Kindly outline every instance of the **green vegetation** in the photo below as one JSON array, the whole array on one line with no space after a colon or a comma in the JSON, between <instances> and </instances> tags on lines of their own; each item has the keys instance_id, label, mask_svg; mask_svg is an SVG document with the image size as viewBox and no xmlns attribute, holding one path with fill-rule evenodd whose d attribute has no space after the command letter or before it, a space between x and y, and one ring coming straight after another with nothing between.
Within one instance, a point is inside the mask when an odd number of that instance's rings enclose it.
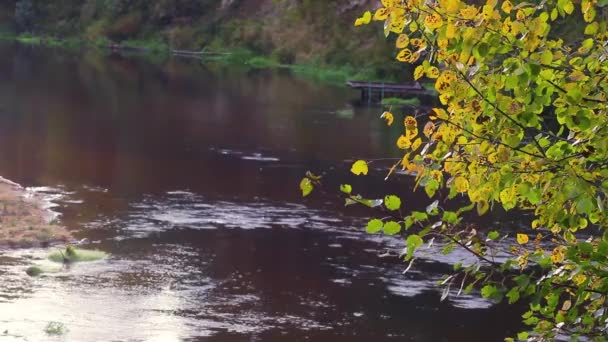
<instances>
[{"instance_id":1,"label":"green vegetation","mask_svg":"<svg viewBox=\"0 0 608 342\"><path fill-rule=\"evenodd\" d=\"M52 252L48 255L48 259L54 262L64 263L79 262L85 262L96 261L101 260L107 258L107 253L101 251L95 250L87 250L76 248L72 246L68 246L62 250L57 250Z\"/></svg>"},{"instance_id":2,"label":"green vegetation","mask_svg":"<svg viewBox=\"0 0 608 342\"><path fill-rule=\"evenodd\" d=\"M42 274L43 272L43 271L40 267L36 266L31 266L26 269L26 274L32 277L36 277Z\"/></svg>"},{"instance_id":3,"label":"green vegetation","mask_svg":"<svg viewBox=\"0 0 608 342\"><path fill-rule=\"evenodd\" d=\"M63 323L57 322L49 322L45 328L44 331L47 335L53 335L57 336L64 335L67 331L67 329Z\"/></svg>"},{"instance_id":4,"label":"green vegetation","mask_svg":"<svg viewBox=\"0 0 608 342\"><path fill-rule=\"evenodd\" d=\"M419 98L406 98L408 99L400 98L396 98L390 97L392 98L385 98L381 100L381 105L385 107L389 107L393 106L397 107L402 106L418 106L422 103L421 102Z\"/></svg>"},{"instance_id":5,"label":"green vegetation","mask_svg":"<svg viewBox=\"0 0 608 342\"><path fill-rule=\"evenodd\" d=\"M401 235L407 248L405 259L412 268L421 247L440 244L443 253L447 255L458 249L474 256L475 261L457 264L438 284L444 287L442 299L478 290L483 297L494 301L523 302L528 309L521 318L527 329L505 341L551 341L562 335L577 340L605 341L608 318L608 126L608 23L608 1L580 0L560 0L535 3L488 0L477 6L461 1L382 0L383 6L356 19L355 26L363 26L375 21L381 22L398 50L396 60L414 66L413 79L432 78L441 104L422 123L412 116L405 116L402 134L395 143L403 155L394 161L387 177L397 177L394 171L398 168L415 177L414 190L422 188L430 200L425 209L389 193L381 199L368 199L346 183L339 188L348 205L358 204L376 209L379 216L369 221L365 230L371 234ZM468 211L483 215L492 210L515 211L517 216L530 217L527 227L507 227L483 229L466 223ZM308 173L299 185L306 197L322 184L321 177ZM358 160L352 166L352 174L362 177L374 172L368 164L375 161ZM552 28L576 22L565 41ZM390 127L395 121L392 113L386 112L381 116Z\"/></svg>"},{"instance_id":6,"label":"green vegetation","mask_svg":"<svg viewBox=\"0 0 608 342\"><path fill-rule=\"evenodd\" d=\"M348 78L376 80L399 80L410 77L406 68L393 60L390 43L376 38L377 32L370 28L364 33L355 33L346 25L355 18L361 8L360 4L350 2L330 1L265 0L246 2L234 0L168 0L158 1L136 0L39 1L35 0L15 0L0 5L0 24L19 34L21 43L61 45L71 42L101 47L116 46L143 48L150 52L166 53L173 49L194 51L225 52L247 51L247 65L254 68L281 67L290 66L296 74L325 81L340 82ZM238 58L217 56L209 59L238 62Z\"/></svg>"}]
</instances>

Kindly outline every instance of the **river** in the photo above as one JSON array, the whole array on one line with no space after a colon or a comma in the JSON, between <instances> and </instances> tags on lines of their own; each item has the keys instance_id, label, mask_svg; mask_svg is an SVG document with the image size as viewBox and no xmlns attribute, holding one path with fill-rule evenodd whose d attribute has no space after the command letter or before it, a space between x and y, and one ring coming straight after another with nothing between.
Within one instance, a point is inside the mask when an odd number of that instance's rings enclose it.
<instances>
[{"instance_id":1,"label":"river","mask_svg":"<svg viewBox=\"0 0 608 342\"><path fill-rule=\"evenodd\" d=\"M357 105L357 92L293 76L283 71L264 71L184 59L156 61L146 56L125 56L88 51L76 52L6 44L0 46L0 174L47 196L59 218L86 247L110 252L108 260L76 265L62 272L30 279L23 271L33 263L43 263L48 249L5 250L0 252L0 340L14 341L499 341L521 329L517 310L469 296L451 296L442 303L435 283L452 264L468 257L458 253L448 258L430 252L404 275L405 263L377 256L385 250L402 248L400 239L365 235L364 228L367 213L319 193L302 200L297 184L306 171L325 172L329 190L342 181L352 183L356 191L373 195L398 186L406 194L408 178L384 182L382 169L365 181L348 173L352 159L395 156L394 143L399 128L388 128L379 118L380 108ZM403 199L406 206L416 207L427 200L418 192ZM66 330L58 337L44 331L50 322L62 323Z\"/></svg>"}]
</instances>

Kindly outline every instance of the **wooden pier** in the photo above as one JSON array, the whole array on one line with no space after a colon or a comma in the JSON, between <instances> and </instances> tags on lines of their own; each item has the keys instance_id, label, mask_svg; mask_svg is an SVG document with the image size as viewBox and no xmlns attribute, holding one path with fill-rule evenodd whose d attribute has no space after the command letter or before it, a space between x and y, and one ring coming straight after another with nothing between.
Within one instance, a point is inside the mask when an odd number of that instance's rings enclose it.
<instances>
[{"instance_id":1,"label":"wooden pier","mask_svg":"<svg viewBox=\"0 0 608 342\"><path fill-rule=\"evenodd\" d=\"M352 81L348 81L347 85L355 89L359 89L361 92L361 101L370 103L375 102L379 102L384 98L395 97L399 98L421 96L430 96L434 95L434 91L425 89L420 82L398 83L376 82Z\"/></svg>"}]
</instances>

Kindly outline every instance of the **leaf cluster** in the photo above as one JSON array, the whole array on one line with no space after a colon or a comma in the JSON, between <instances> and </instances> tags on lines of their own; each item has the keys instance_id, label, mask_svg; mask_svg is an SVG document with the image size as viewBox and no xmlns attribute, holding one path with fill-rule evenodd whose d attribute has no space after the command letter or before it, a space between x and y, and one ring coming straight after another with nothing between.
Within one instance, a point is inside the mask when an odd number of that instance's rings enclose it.
<instances>
[{"instance_id":1,"label":"leaf cluster","mask_svg":"<svg viewBox=\"0 0 608 342\"><path fill-rule=\"evenodd\" d=\"M531 308L522 318L530 329L515 337L520 340L550 340L559 334L604 341L608 328L608 218L606 214L608 176L608 28L602 17L607 2L595 0L549 0L535 3L488 0L480 6L457 0L381 0L382 6L373 12L369 11L356 20L355 27L381 21L387 36L395 35L396 60L415 66L413 78L433 79L441 105L433 109L424 120L406 114L402 134L395 143L404 155L391 169L389 176L397 169L415 177L415 188L422 187L432 202L424 212L401 213L405 203L392 194L377 202L352 194L352 186L342 186L348 204L357 203L379 208L385 216L369 220L367 233L403 234L406 246L405 260L413 260L420 249L440 238L444 254L459 247L476 256L477 263L458 266L439 284L446 287L445 298L454 287L460 294L480 287L482 297L514 303L525 297ZM462 223L464 211L473 210L483 216L495 206L501 206L505 211L530 212L534 217L529 226L512 236L497 231L483 232ZM585 23L579 41L567 43L550 35L552 25L570 15ZM457 197L466 199L469 204L455 211L446 210L440 205ZM356 161L351 172L365 176L369 171L365 161ZM391 126L395 120L395 115L385 112L382 117Z\"/></svg>"}]
</instances>

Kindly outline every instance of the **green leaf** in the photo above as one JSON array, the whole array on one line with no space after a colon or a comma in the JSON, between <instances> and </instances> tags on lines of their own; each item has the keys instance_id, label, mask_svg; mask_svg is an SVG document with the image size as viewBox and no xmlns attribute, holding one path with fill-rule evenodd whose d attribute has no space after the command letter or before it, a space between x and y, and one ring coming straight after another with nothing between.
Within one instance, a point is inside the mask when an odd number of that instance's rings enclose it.
<instances>
[{"instance_id":1,"label":"green leaf","mask_svg":"<svg viewBox=\"0 0 608 342\"><path fill-rule=\"evenodd\" d=\"M541 200L542 198L542 194L540 189L533 188L527 195L527 198L530 203L534 205L538 204Z\"/></svg>"},{"instance_id":2,"label":"green leaf","mask_svg":"<svg viewBox=\"0 0 608 342\"><path fill-rule=\"evenodd\" d=\"M487 285L483 287L481 291L481 294L483 298L490 298L494 296L497 292L497 288L495 286L491 285Z\"/></svg>"},{"instance_id":3,"label":"green leaf","mask_svg":"<svg viewBox=\"0 0 608 342\"><path fill-rule=\"evenodd\" d=\"M383 230L386 235L394 235L398 234L401 230L401 224L394 221L390 221L385 223L384 226Z\"/></svg>"},{"instance_id":4,"label":"green leaf","mask_svg":"<svg viewBox=\"0 0 608 342\"><path fill-rule=\"evenodd\" d=\"M527 341L529 336L529 333L527 332L519 332L517 336L518 340L523 341Z\"/></svg>"},{"instance_id":5,"label":"green leaf","mask_svg":"<svg viewBox=\"0 0 608 342\"><path fill-rule=\"evenodd\" d=\"M426 210L427 214L432 215L437 215L438 211L438 206L439 202L440 201L436 200L426 207Z\"/></svg>"},{"instance_id":6,"label":"green leaf","mask_svg":"<svg viewBox=\"0 0 608 342\"><path fill-rule=\"evenodd\" d=\"M483 60L488 54L489 50L489 46L486 42L482 42L478 44L474 47L473 53L474 55L477 60Z\"/></svg>"},{"instance_id":7,"label":"green leaf","mask_svg":"<svg viewBox=\"0 0 608 342\"><path fill-rule=\"evenodd\" d=\"M401 205L401 199L398 197L394 195L387 195L384 200L384 203L387 209L394 211L400 209Z\"/></svg>"},{"instance_id":8,"label":"green leaf","mask_svg":"<svg viewBox=\"0 0 608 342\"><path fill-rule=\"evenodd\" d=\"M352 192L352 186L348 184L344 184L340 185L340 191L346 194L351 194Z\"/></svg>"},{"instance_id":9,"label":"green leaf","mask_svg":"<svg viewBox=\"0 0 608 342\"><path fill-rule=\"evenodd\" d=\"M590 198L586 197L584 197L578 201L576 205L576 208L577 212L583 214L587 214L591 213L595 206L593 202Z\"/></svg>"},{"instance_id":10,"label":"green leaf","mask_svg":"<svg viewBox=\"0 0 608 342\"><path fill-rule=\"evenodd\" d=\"M451 224L455 224L459 222L459 218L457 214L457 213L449 211L445 211L443 214L442 220L446 222Z\"/></svg>"},{"instance_id":11,"label":"green leaf","mask_svg":"<svg viewBox=\"0 0 608 342\"><path fill-rule=\"evenodd\" d=\"M383 201L382 199L370 200L372 199L359 199L359 203L369 207L372 208L378 207L378 206L382 205Z\"/></svg>"},{"instance_id":12,"label":"green leaf","mask_svg":"<svg viewBox=\"0 0 608 342\"><path fill-rule=\"evenodd\" d=\"M300 188L302 192L302 196L305 197L307 196L313 191L314 187L310 179L308 178L303 178L300 183Z\"/></svg>"},{"instance_id":13,"label":"green leaf","mask_svg":"<svg viewBox=\"0 0 608 342\"><path fill-rule=\"evenodd\" d=\"M405 226L406 230L410 228L415 222L413 217L409 216L408 215L405 219Z\"/></svg>"},{"instance_id":14,"label":"green leaf","mask_svg":"<svg viewBox=\"0 0 608 342\"><path fill-rule=\"evenodd\" d=\"M428 214L424 212L422 212L414 211L413 213L412 211L412 216L415 220L417 222L423 221L428 219Z\"/></svg>"},{"instance_id":15,"label":"green leaf","mask_svg":"<svg viewBox=\"0 0 608 342\"><path fill-rule=\"evenodd\" d=\"M578 247L579 251L584 255L588 255L587 256L592 254L594 250L594 248L592 244L587 242L579 242Z\"/></svg>"},{"instance_id":16,"label":"green leaf","mask_svg":"<svg viewBox=\"0 0 608 342\"><path fill-rule=\"evenodd\" d=\"M599 28L599 26L598 22L594 22L590 24L589 24L585 27L584 34L589 35L593 35L597 33Z\"/></svg>"},{"instance_id":17,"label":"green leaf","mask_svg":"<svg viewBox=\"0 0 608 342\"><path fill-rule=\"evenodd\" d=\"M572 1L568 1L564 4L563 8L564 12L568 14L572 14L574 10L574 3L573 5Z\"/></svg>"},{"instance_id":18,"label":"green leaf","mask_svg":"<svg viewBox=\"0 0 608 342\"><path fill-rule=\"evenodd\" d=\"M442 253L443 255L447 255L451 253L455 247L456 245L452 243L445 245L443 249L442 248Z\"/></svg>"},{"instance_id":19,"label":"green leaf","mask_svg":"<svg viewBox=\"0 0 608 342\"><path fill-rule=\"evenodd\" d=\"M499 232L497 231L490 231L492 232L488 233L487 238L491 240L495 240L499 238Z\"/></svg>"},{"instance_id":20,"label":"green leaf","mask_svg":"<svg viewBox=\"0 0 608 342\"><path fill-rule=\"evenodd\" d=\"M408 253L406 258L409 259L413 256L413 254L418 247L422 246L424 242L423 241L421 237L415 234L413 234L407 237L406 244Z\"/></svg>"},{"instance_id":21,"label":"green leaf","mask_svg":"<svg viewBox=\"0 0 608 342\"><path fill-rule=\"evenodd\" d=\"M366 232L370 234L374 234L380 232L383 228L384 224L382 220L378 219L373 219L369 221L366 228Z\"/></svg>"},{"instance_id":22,"label":"green leaf","mask_svg":"<svg viewBox=\"0 0 608 342\"><path fill-rule=\"evenodd\" d=\"M557 18L558 14L558 10L554 8L552 11L550 16L552 21L555 21Z\"/></svg>"},{"instance_id":23,"label":"green leaf","mask_svg":"<svg viewBox=\"0 0 608 342\"><path fill-rule=\"evenodd\" d=\"M520 297L519 287L515 287L511 289L506 295L509 300L508 299L509 304L512 304L518 301Z\"/></svg>"},{"instance_id":24,"label":"green leaf","mask_svg":"<svg viewBox=\"0 0 608 342\"><path fill-rule=\"evenodd\" d=\"M414 249L419 247L423 245L424 242L423 241L418 235L414 234L411 235L407 237L406 243L408 247L413 247Z\"/></svg>"},{"instance_id":25,"label":"green leaf","mask_svg":"<svg viewBox=\"0 0 608 342\"><path fill-rule=\"evenodd\" d=\"M437 180L433 179L432 179L428 181L425 186L424 189L428 197L431 198L435 195L436 192L439 188L439 183Z\"/></svg>"},{"instance_id":26,"label":"green leaf","mask_svg":"<svg viewBox=\"0 0 608 342\"><path fill-rule=\"evenodd\" d=\"M345 201L345 206L356 205L354 204L358 204L360 203L356 201L351 198L346 198Z\"/></svg>"},{"instance_id":27,"label":"green leaf","mask_svg":"<svg viewBox=\"0 0 608 342\"><path fill-rule=\"evenodd\" d=\"M544 64L548 65L552 63L553 59L553 55L551 51L549 50L544 50L542 54L541 55L541 63Z\"/></svg>"},{"instance_id":28,"label":"green leaf","mask_svg":"<svg viewBox=\"0 0 608 342\"><path fill-rule=\"evenodd\" d=\"M484 215L489 209L489 203L485 200L479 200L481 201L477 202L477 212L479 216Z\"/></svg>"},{"instance_id":29,"label":"green leaf","mask_svg":"<svg viewBox=\"0 0 608 342\"><path fill-rule=\"evenodd\" d=\"M359 160L354 163L353 164L351 168L351 172L356 175L367 175L369 170L367 162L363 160Z\"/></svg>"}]
</instances>

